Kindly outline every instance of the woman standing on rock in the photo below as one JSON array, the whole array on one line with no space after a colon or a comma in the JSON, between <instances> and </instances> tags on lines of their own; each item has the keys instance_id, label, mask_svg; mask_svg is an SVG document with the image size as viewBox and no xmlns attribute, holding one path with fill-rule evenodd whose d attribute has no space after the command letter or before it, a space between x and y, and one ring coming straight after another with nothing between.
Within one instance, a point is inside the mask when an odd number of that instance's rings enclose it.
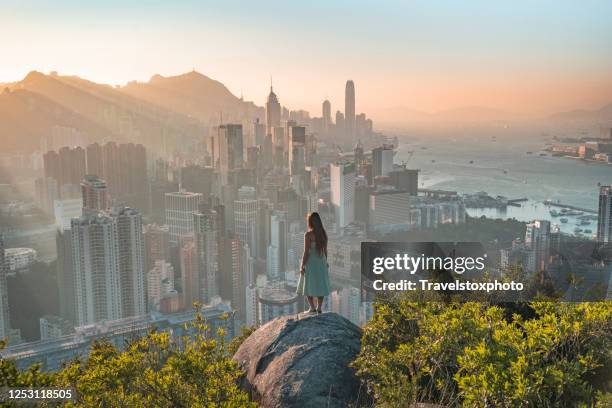
<instances>
[{"instance_id":1,"label":"woman standing on rock","mask_svg":"<svg viewBox=\"0 0 612 408\"><path fill-rule=\"evenodd\" d=\"M306 297L310 307L307 313L321 313L324 297L329 295L330 291L330 284L328 272L327 253L327 245L328 239L320 217L318 213L314 212L309 215L307 220L308 230L305 234L304 241L304 249L297 291L298 294ZM318 299L315 307L314 297Z\"/></svg>"}]
</instances>

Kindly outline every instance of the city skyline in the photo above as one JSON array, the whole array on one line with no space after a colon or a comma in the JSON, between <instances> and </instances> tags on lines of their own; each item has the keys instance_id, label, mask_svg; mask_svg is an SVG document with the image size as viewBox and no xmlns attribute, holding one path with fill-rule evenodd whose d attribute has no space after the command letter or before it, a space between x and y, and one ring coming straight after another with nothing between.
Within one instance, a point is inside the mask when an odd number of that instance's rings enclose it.
<instances>
[{"instance_id":1,"label":"city skyline","mask_svg":"<svg viewBox=\"0 0 612 408\"><path fill-rule=\"evenodd\" d=\"M351 78L357 85L356 112L370 111L373 117L387 120L414 110L429 112L473 106L480 106L528 114L544 114L576 108L596 108L611 102L612 82L607 74L612 67L608 40L611 5L599 1L587 5L570 2L544 2L523 7L481 3L443 8L436 3L384 4L374 7L356 3L347 14L347 5L314 3L283 5L273 2L258 6L229 3L221 5L184 3L170 7L162 3L149 3L146 12L133 4L121 4L121 13L114 2L82 6L61 2L51 8L35 0L5 7L0 22L5 34L0 41L5 57L12 62L0 74L0 83L19 81L31 70L76 75L101 83L122 84L132 80L146 81L155 74L175 75L193 68L223 83L235 94L262 106L266 96L265 90L271 74L282 104L290 108L319 112L322 100L331 100L333 113L344 104L342 83ZM240 30L233 30L227 20L238 23ZM373 30L361 30L372 25L380 29ZM36 34L38 30L45 30L45 37ZM474 25L474 15L481 16ZM139 24L131 23L137 15Z\"/></svg>"}]
</instances>

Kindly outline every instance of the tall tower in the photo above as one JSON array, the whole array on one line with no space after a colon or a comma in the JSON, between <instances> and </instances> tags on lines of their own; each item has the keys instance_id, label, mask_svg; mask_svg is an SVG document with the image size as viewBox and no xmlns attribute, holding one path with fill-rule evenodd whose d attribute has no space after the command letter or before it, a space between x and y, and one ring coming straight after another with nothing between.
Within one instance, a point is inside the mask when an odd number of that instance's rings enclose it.
<instances>
[{"instance_id":1,"label":"tall tower","mask_svg":"<svg viewBox=\"0 0 612 408\"><path fill-rule=\"evenodd\" d=\"M352 80L348 80L346 83L345 92L345 124L346 134L350 140L354 140L356 136L355 127L355 89L354 84Z\"/></svg>"},{"instance_id":2,"label":"tall tower","mask_svg":"<svg viewBox=\"0 0 612 408\"><path fill-rule=\"evenodd\" d=\"M322 112L323 128L325 132L328 132L330 126L332 122L331 113L331 105L330 101L326 99L323 103L322 106Z\"/></svg>"},{"instance_id":3,"label":"tall tower","mask_svg":"<svg viewBox=\"0 0 612 408\"><path fill-rule=\"evenodd\" d=\"M355 178L356 172L354 163L344 162L330 163L330 172L331 202L334 208L336 219L336 224L338 228L343 228L354 221L355 191Z\"/></svg>"},{"instance_id":4,"label":"tall tower","mask_svg":"<svg viewBox=\"0 0 612 408\"><path fill-rule=\"evenodd\" d=\"M599 200L598 222L597 239L598 243L603 244L612 244L612 186L610 185L600 187Z\"/></svg>"},{"instance_id":5,"label":"tall tower","mask_svg":"<svg viewBox=\"0 0 612 408\"><path fill-rule=\"evenodd\" d=\"M243 129L241 124L226 124L218 127L219 157L219 166L222 182L222 183L227 184L229 180L229 172L243 167L244 158L243 147Z\"/></svg>"},{"instance_id":6,"label":"tall tower","mask_svg":"<svg viewBox=\"0 0 612 408\"><path fill-rule=\"evenodd\" d=\"M122 317L141 316L146 314L145 274L145 257L142 221L142 217L138 210L127 207L113 209L110 213L117 225L118 253L122 307Z\"/></svg>"},{"instance_id":7,"label":"tall tower","mask_svg":"<svg viewBox=\"0 0 612 408\"><path fill-rule=\"evenodd\" d=\"M273 91L272 83L271 86L266 105L266 116L267 134L270 135L273 133L273 129L280 126L281 116L281 106L278 100L277 95Z\"/></svg>"},{"instance_id":8,"label":"tall tower","mask_svg":"<svg viewBox=\"0 0 612 408\"><path fill-rule=\"evenodd\" d=\"M117 320L123 316L121 295L117 225L113 218L103 213L95 213L71 221L71 231L75 293L76 324L79 326L93 324L101 320Z\"/></svg>"},{"instance_id":9,"label":"tall tower","mask_svg":"<svg viewBox=\"0 0 612 408\"><path fill-rule=\"evenodd\" d=\"M550 254L550 221L536 220L526 225L526 229L525 244L534 252L535 264L535 271L538 272L544 270L548 267Z\"/></svg>"},{"instance_id":10,"label":"tall tower","mask_svg":"<svg viewBox=\"0 0 612 408\"><path fill-rule=\"evenodd\" d=\"M219 287L218 283L219 275L219 260L218 237L219 232L217 221L217 215L214 210L203 209L193 214L197 260L197 285L199 293L199 300L205 304L210 302L212 298L219 295Z\"/></svg>"},{"instance_id":11,"label":"tall tower","mask_svg":"<svg viewBox=\"0 0 612 408\"><path fill-rule=\"evenodd\" d=\"M6 273L7 273L8 266L5 261L5 253L3 236L0 233L0 339L8 337L10 333L10 319L9 314L8 293Z\"/></svg>"}]
</instances>

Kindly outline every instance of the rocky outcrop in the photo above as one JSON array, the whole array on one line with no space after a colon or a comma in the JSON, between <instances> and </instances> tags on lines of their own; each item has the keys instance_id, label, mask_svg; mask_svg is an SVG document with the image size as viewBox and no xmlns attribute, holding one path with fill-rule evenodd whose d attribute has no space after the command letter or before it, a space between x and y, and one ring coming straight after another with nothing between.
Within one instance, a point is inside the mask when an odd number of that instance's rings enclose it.
<instances>
[{"instance_id":1,"label":"rocky outcrop","mask_svg":"<svg viewBox=\"0 0 612 408\"><path fill-rule=\"evenodd\" d=\"M361 329L346 319L334 313L324 313L319 315L309 315L289 316L276 319L259 328L246 339L235 354L234 359L246 373L242 386L250 393L253 400L257 401L267 408L275 407L344 407L366 394L360 388L358 380L349 365L356 357L360 349Z\"/></svg>"}]
</instances>

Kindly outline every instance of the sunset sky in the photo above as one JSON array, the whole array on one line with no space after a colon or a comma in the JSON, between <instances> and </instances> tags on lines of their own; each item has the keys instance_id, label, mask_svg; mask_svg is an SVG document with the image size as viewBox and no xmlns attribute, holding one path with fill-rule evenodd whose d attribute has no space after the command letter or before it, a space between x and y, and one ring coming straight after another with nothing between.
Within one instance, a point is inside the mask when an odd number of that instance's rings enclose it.
<instances>
[{"instance_id":1,"label":"sunset sky","mask_svg":"<svg viewBox=\"0 0 612 408\"><path fill-rule=\"evenodd\" d=\"M321 101L327 96L332 101L332 110L343 109L344 82L352 78L356 83L357 110L375 114L398 108L431 111L478 105L511 111L541 114L578 107L594 108L612 101L612 1L605 1L334 1L143 1L103 1L97 2L20 0L3 4L0 16L0 83L20 80L32 69L78 75L97 82L121 84L133 79L145 81L154 74L173 75L195 69L224 83L235 94L262 105L265 99L271 74L281 103L291 108L305 108L318 115Z\"/></svg>"}]
</instances>

